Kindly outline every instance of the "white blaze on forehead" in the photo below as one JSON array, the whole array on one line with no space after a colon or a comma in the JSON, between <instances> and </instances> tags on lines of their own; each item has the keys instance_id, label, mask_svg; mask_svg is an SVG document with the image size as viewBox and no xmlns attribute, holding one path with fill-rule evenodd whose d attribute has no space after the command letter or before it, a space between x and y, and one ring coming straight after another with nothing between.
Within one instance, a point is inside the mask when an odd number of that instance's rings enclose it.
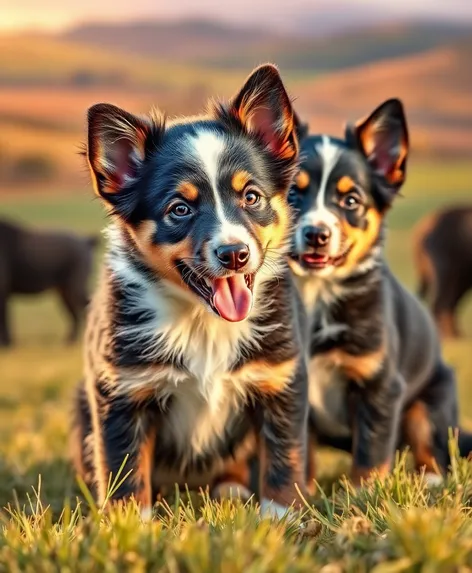
<instances>
[{"instance_id":1,"label":"white blaze on forehead","mask_svg":"<svg viewBox=\"0 0 472 573\"><path fill-rule=\"evenodd\" d=\"M342 148L334 143L329 137L324 135L322 139L321 143L315 145L315 150L320 157L322 165L321 178L319 190L317 197L316 206L317 209L323 209L326 205L326 194L327 184L329 177L337 163L342 153Z\"/></svg>"},{"instance_id":2,"label":"white blaze on forehead","mask_svg":"<svg viewBox=\"0 0 472 573\"><path fill-rule=\"evenodd\" d=\"M217 214L220 221L223 222L225 218L223 207L217 186L218 184L218 174L220 159L225 148L225 143L223 138L215 132L205 131L198 132L196 136L191 137L191 144L195 154L209 180L212 191L214 196Z\"/></svg>"},{"instance_id":3,"label":"white blaze on forehead","mask_svg":"<svg viewBox=\"0 0 472 573\"><path fill-rule=\"evenodd\" d=\"M190 138L190 144L193 151L209 181L214 198L215 204L215 209L220 226L212 241L213 248L234 242L241 242L249 246L251 257L256 255L258 251L256 243L245 226L233 223L227 219L218 186L218 176L221 157L226 147L226 143L223 136L215 132L207 130L202 130ZM254 264L260 264L255 259Z\"/></svg>"},{"instance_id":4,"label":"white blaze on forehead","mask_svg":"<svg viewBox=\"0 0 472 573\"><path fill-rule=\"evenodd\" d=\"M303 251L303 246L302 229L306 226L311 225L316 226L321 223L327 226L331 232L331 239L329 245L329 249L332 256L336 255L341 245L341 236L339 228L339 221L336 215L327 207L326 200L326 191L329 178L340 158L342 153L342 148L326 135L322 135L321 142L315 144L314 148L321 160L321 179L314 207L305 213L300 220L296 236L296 241L299 249Z\"/></svg>"}]
</instances>

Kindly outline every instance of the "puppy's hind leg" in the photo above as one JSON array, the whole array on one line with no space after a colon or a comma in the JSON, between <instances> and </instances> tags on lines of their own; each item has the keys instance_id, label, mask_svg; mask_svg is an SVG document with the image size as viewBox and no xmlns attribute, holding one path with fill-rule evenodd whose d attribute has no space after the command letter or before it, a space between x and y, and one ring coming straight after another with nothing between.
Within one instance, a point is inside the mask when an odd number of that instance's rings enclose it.
<instances>
[{"instance_id":1,"label":"puppy's hind leg","mask_svg":"<svg viewBox=\"0 0 472 573\"><path fill-rule=\"evenodd\" d=\"M433 426L430 414L426 405L420 400L415 400L409 407L404 414L403 419L403 439L410 448L414 459L415 469L419 472L424 471L428 480L433 481L436 477L439 482L441 478L438 472L439 468L434 455L434 447Z\"/></svg>"},{"instance_id":2,"label":"puppy's hind leg","mask_svg":"<svg viewBox=\"0 0 472 573\"><path fill-rule=\"evenodd\" d=\"M458 428L458 413L456 380L454 371L440 360L437 365L430 383L421 394L418 401L412 405L406 415L407 424L410 428L409 438L416 464L418 468L425 466L427 472L431 471L434 464L442 473L446 471L450 463L449 448L449 430Z\"/></svg>"}]
</instances>

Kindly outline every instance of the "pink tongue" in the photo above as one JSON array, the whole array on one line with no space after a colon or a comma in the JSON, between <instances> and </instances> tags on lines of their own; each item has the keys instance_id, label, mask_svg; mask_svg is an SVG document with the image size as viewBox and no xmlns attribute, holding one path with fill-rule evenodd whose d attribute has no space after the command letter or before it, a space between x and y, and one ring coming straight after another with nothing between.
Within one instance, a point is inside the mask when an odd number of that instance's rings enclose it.
<instances>
[{"instance_id":1,"label":"pink tongue","mask_svg":"<svg viewBox=\"0 0 472 573\"><path fill-rule=\"evenodd\" d=\"M216 279L213 284L213 303L222 318L228 321L237 322L244 320L248 315L252 306L252 293L247 285L243 274L237 274L230 277L221 279Z\"/></svg>"},{"instance_id":2,"label":"pink tongue","mask_svg":"<svg viewBox=\"0 0 472 573\"><path fill-rule=\"evenodd\" d=\"M318 262L320 263L328 261L328 257L327 255L307 254L308 255L304 255L305 260L310 263L314 263Z\"/></svg>"}]
</instances>

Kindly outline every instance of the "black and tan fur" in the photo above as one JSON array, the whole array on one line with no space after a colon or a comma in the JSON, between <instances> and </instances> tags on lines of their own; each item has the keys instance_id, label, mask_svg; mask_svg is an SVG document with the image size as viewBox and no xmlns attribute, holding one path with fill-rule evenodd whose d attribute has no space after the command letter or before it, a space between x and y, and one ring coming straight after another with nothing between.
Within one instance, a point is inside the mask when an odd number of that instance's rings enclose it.
<instances>
[{"instance_id":1,"label":"black and tan fur","mask_svg":"<svg viewBox=\"0 0 472 573\"><path fill-rule=\"evenodd\" d=\"M393 276L383 256L384 218L404 182L409 143L406 121L401 103L397 100L389 100L376 109L367 119L347 128L345 140L322 136L306 136L301 143L301 167L289 196L297 219L291 259L291 265L309 316L311 364L309 369L310 425L312 434L318 442L351 451L353 455L352 479L357 483L374 473L383 474L389 471L396 447L405 442L411 447L417 467L431 474L444 470L448 463L448 428L458 426L456 383L453 372L443 361L435 329L430 317L419 302ZM462 438L462 449L466 448L467 435Z\"/></svg>"},{"instance_id":2,"label":"black and tan fur","mask_svg":"<svg viewBox=\"0 0 472 573\"><path fill-rule=\"evenodd\" d=\"M110 472L115 475L127 454L126 472L132 470L131 477L116 491L115 500L134 496L146 511L159 491L176 483L196 487L209 485L215 493L237 488L248 494L249 481L248 459L255 454L261 462L261 496L264 506L281 511L298 499L294 483L304 486L307 406L307 373L301 338L303 309L286 262L290 212L287 200L289 185L298 166L298 147L291 105L276 68L269 65L256 69L230 104L214 104L206 116L170 121L159 115L142 119L109 105L99 104L88 111L88 157L96 191L112 214L109 243L99 285L92 303L85 343L85 382L79 389L74 433L78 446L77 466L103 503ZM252 288L252 307L229 312L216 300L218 279L234 285L244 272L247 287L237 286L245 295Z\"/></svg>"}]
</instances>

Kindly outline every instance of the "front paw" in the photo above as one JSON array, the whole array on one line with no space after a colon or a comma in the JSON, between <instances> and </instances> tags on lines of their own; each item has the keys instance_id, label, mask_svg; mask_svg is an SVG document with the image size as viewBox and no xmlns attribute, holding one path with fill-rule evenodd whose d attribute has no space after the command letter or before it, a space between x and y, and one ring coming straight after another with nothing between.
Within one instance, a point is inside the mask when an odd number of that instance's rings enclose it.
<instances>
[{"instance_id":1,"label":"front paw","mask_svg":"<svg viewBox=\"0 0 472 573\"><path fill-rule=\"evenodd\" d=\"M212 499L239 499L244 502L247 502L253 495L249 489L243 485L236 482L227 481L229 482L222 482L217 485L212 489L211 494Z\"/></svg>"},{"instance_id":2,"label":"front paw","mask_svg":"<svg viewBox=\"0 0 472 573\"><path fill-rule=\"evenodd\" d=\"M427 487L430 488L439 487L443 485L444 483L444 477L441 475L431 472L425 472L424 477L425 482Z\"/></svg>"},{"instance_id":3,"label":"front paw","mask_svg":"<svg viewBox=\"0 0 472 573\"><path fill-rule=\"evenodd\" d=\"M145 506L140 509L140 514L141 520L145 523L152 521L153 513L153 508L149 506Z\"/></svg>"},{"instance_id":4,"label":"front paw","mask_svg":"<svg viewBox=\"0 0 472 573\"><path fill-rule=\"evenodd\" d=\"M260 508L261 516L264 518L282 519L290 514L293 517L294 510L292 506L287 506L279 504L271 500L265 498L261 500Z\"/></svg>"}]
</instances>

